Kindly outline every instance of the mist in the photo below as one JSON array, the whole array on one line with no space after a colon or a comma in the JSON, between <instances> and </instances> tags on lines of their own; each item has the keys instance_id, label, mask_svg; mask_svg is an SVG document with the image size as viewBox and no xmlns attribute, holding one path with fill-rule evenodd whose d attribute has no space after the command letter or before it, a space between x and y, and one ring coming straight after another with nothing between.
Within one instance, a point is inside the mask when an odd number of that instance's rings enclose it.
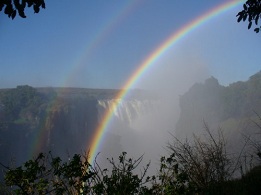
<instances>
[{"instance_id":1,"label":"mist","mask_svg":"<svg viewBox=\"0 0 261 195\"><path fill-rule=\"evenodd\" d=\"M148 173L154 173L159 167L160 157L168 155L166 147L168 142L172 142L172 136L175 135L175 127L180 115L179 99L181 95L188 91L190 87L196 83L202 83L209 75L208 66L200 56L194 53L188 54L185 58L176 51L171 51L176 55L169 54L155 63L150 68L146 70L142 77L137 84L131 87L151 91L157 99L151 102L151 108L150 110L135 117L130 123L126 122L120 122L113 118L112 123L106 130L107 134L111 133L119 136L121 146L123 151L126 151L130 157L137 158L143 155L143 165L149 162L152 162ZM114 157L115 160L119 154L119 145L115 143L116 149L113 142L108 141L101 144L99 158L105 160L109 157ZM131 96L131 89L127 95Z\"/></svg>"},{"instance_id":2,"label":"mist","mask_svg":"<svg viewBox=\"0 0 261 195\"><path fill-rule=\"evenodd\" d=\"M126 1L79 1L75 3L68 1L48 1L47 7L38 14L30 13L26 19L16 18L12 22L3 12L0 49L1 55L0 88L15 88L19 85L30 85L41 93L40 98L28 99L28 103L23 105L21 100L15 101L23 96L11 94L9 100L20 103L18 108L10 108L13 112L5 113L5 106L1 98L5 97L5 90L0 90L0 162L7 164L14 158L19 166L38 152L51 152L66 161L72 154L90 150L86 146L91 143L91 138L94 134L110 104L117 95L118 91L125 86L149 55L155 51L172 35L203 17L205 21L192 30L187 29L187 32L150 64L130 88L126 96L118 107L105 131L97 152L97 162L104 168L110 168L107 158L117 159L124 150L129 158L136 159L143 155L141 167L151 162L148 174L155 174L159 166L161 157L168 155L166 145L174 140L171 136L193 134L201 135L204 118L215 130L219 127L225 130L227 136L235 139L230 143L232 148L239 143L241 138L238 131L249 132L249 119L254 120L253 110L260 111L260 95L256 92L261 89L261 85L236 83L230 87L230 83L240 80L246 81L249 76L260 70L260 37L247 30L246 25L238 24L235 15L241 10L242 4L210 18L206 17L211 11L225 3L213 1L193 1L189 2L177 1ZM228 88L218 84L209 90L205 80L213 76ZM136 89L153 95L141 97L132 94ZM185 93L189 96L189 101L179 102ZM189 90L194 86L200 88L195 94ZM187 112L181 113L185 106ZM33 105L35 99L40 101ZM39 144L39 149L33 147Z\"/></svg>"}]
</instances>

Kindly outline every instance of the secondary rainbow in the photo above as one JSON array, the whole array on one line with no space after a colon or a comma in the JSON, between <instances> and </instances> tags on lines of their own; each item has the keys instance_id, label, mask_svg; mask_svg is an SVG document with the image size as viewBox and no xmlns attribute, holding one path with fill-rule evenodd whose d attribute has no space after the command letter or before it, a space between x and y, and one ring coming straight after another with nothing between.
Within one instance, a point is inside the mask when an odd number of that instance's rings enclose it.
<instances>
[{"instance_id":1,"label":"secondary rainbow","mask_svg":"<svg viewBox=\"0 0 261 195\"><path fill-rule=\"evenodd\" d=\"M142 62L139 67L131 76L123 86L122 90L116 95L115 99L124 99L127 94L129 90L141 77L144 72L153 65L155 61L156 61L170 48L174 46L177 42L197 28L205 23L209 20L221 14L238 5L243 3L245 1L239 0L241 1L229 1L218 6L208 11L194 20L181 27L180 29L176 31L169 37L157 48L149 55ZM114 111L117 109L118 103L114 103L111 109L106 112L105 113L91 140L91 144L87 146L90 151L89 155L90 159L90 163L94 164L93 163L96 156L99 151L99 147L103 139L104 133L109 124L112 119Z\"/></svg>"},{"instance_id":2,"label":"secondary rainbow","mask_svg":"<svg viewBox=\"0 0 261 195\"><path fill-rule=\"evenodd\" d=\"M75 58L74 64L68 72L68 76L65 76L66 79L61 81L62 86L70 86L70 84L73 80L79 73L82 69L87 64L89 59L95 52L99 47L114 30L117 29L120 24L140 6L144 3L139 0L134 0L132 1L128 1L119 4L120 6L115 9L112 15L107 17L107 21L103 24L100 27L90 41L83 45L86 45L82 52L78 53L81 54ZM31 142L29 150L27 155L29 159L41 152L45 146L48 135L48 131L46 129L46 123L51 113L49 112L57 105L59 101L55 98L51 101L50 108L49 108L42 121L39 128ZM67 90L66 89L60 88L59 91Z\"/></svg>"},{"instance_id":3,"label":"secondary rainbow","mask_svg":"<svg viewBox=\"0 0 261 195\"><path fill-rule=\"evenodd\" d=\"M113 31L117 29L124 20L130 15L143 3L139 0L135 0L131 1L127 1L121 6L113 12L113 15L106 17L108 18L106 22L100 26L100 27L95 34L95 36L90 39L89 43L83 44L87 46L82 50L85 52L80 52L79 56L75 58L75 62L71 63L76 65L75 66L71 66L71 70L68 71L68 76L65 76L66 80L62 81L63 86L70 86L70 83L73 83L73 80L78 77L79 74L85 66L88 66L89 61L102 44L106 41L106 39Z\"/></svg>"}]
</instances>

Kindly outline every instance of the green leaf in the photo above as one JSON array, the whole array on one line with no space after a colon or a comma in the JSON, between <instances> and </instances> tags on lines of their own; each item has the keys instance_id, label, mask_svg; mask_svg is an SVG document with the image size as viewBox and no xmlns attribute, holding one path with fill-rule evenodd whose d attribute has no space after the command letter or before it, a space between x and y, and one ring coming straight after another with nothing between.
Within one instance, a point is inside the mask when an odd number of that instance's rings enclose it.
<instances>
[{"instance_id":1,"label":"green leaf","mask_svg":"<svg viewBox=\"0 0 261 195\"><path fill-rule=\"evenodd\" d=\"M259 15L257 15L255 19L255 24L258 25Z\"/></svg>"},{"instance_id":2,"label":"green leaf","mask_svg":"<svg viewBox=\"0 0 261 195\"><path fill-rule=\"evenodd\" d=\"M3 2L0 2L0 11L2 11L2 9L4 6Z\"/></svg>"},{"instance_id":3,"label":"green leaf","mask_svg":"<svg viewBox=\"0 0 261 195\"><path fill-rule=\"evenodd\" d=\"M39 13L40 9L39 6L35 5L34 4L34 9L35 13Z\"/></svg>"},{"instance_id":4,"label":"green leaf","mask_svg":"<svg viewBox=\"0 0 261 195\"><path fill-rule=\"evenodd\" d=\"M12 5L7 5L4 11L4 13L8 15L8 17L10 17L13 11Z\"/></svg>"},{"instance_id":5,"label":"green leaf","mask_svg":"<svg viewBox=\"0 0 261 195\"><path fill-rule=\"evenodd\" d=\"M259 33L260 29L261 28L256 28L253 30L257 33Z\"/></svg>"},{"instance_id":6,"label":"green leaf","mask_svg":"<svg viewBox=\"0 0 261 195\"><path fill-rule=\"evenodd\" d=\"M44 10L46 8L45 3L46 2L42 2L42 4L41 5Z\"/></svg>"},{"instance_id":7,"label":"green leaf","mask_svg":"<svg viewBox=\"0 0 261 195\"><path fill-rule=\"evenodd\" d=\"M238 14L239 18L238 16L237 22L240 22L241 21L243 17L242 14Z\"/></svg>"},{"instance_id":8,"label":"green leaf","mask_svg":"<svg viewBox=\"0 0 261 195\"><path fill-rule=\"evenodd\" d=\"M249 22L248 27L248 29L250 29L252 25L252 22Z\"/></svg>"},{"instance_id":9,"label":"green leaf","mask_svg":"<svg viewBox=\"0 0 261 195\"><path fill-rule=\"evenodd\" d=\"M246 10L247 12L247 7L245 3L243 6L245 11Z\"/></svg>"},{"instance_id":10,"label":"green leaf","mask_svg":"<svg viewBox=\"0 0 261 195\"><path fill-rule=\"evenodd\" d=\"M27 1L28 7L31 7L33 4L33 2L29 1Z\"/></svg>"},{"instance_id":11,"label":"green leaf","mask_svg":"<svg viewBox=\"0 0 261 195\"><path fill-rule=\"evenodd\" d=\"M18 10L19 16L23 18L27 18L26 17L24 13L24 11L20 10Z\"/></svg>"},{"instance_id":12,"label":"green leaf","mask_svg":"<svg viewBox=\"0 0 261 195\"><path fill-rule=\"evenodd\" d=\"M14 10L11 17L13 18L11 19L14 19L16 15L16 10Z\"/></svg>"},{"instance_id":13,"label":"green leaf","mask_svg":"<svg viewBox=\"0 0 261 195\"><path fill-rule=\"evenodd\" d=\"M243 16L243 21L246 21L247 17L247 15L245 13Z\"/></svg>"}]
</instances>

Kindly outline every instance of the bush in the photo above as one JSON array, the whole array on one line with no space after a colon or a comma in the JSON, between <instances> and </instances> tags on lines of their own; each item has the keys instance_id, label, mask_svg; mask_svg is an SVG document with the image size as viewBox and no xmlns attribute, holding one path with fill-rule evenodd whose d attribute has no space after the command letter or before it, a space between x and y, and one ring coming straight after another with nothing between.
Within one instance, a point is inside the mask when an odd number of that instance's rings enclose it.
<instances>
[{"instance_id":1,"label":"bush","mask_svg":"<svg viewBox=\"0 0 261 195\"><path fill-rule=\"evenodd\" d=\"M198 136L194 135L194 138L192 142L186 141L182 142L173 135L174 143L169 143L167 147L172 157L167 160L168 164L168 180L172 180L173 178L182 178L182 183L179 182L179 186L183 186L182 189L186 188L189 193L192 189L194 192L215 191L215 186L219 186L219 191L222 190L219 185L231 179L234 173L239 167L238 161L239 157L235 158L227 153L226 142L223 135L221 130L218 131L218 135L216 136L213 135L207 125L205 123L205 130L206 134L202 139ZM176 182L180 180L176 179Z\"/></svg>"},{"instance_id":2,"label":"bush","mask_svg":"<svg viewBox=\"0 0 261 195\"><path fill-rule=\"evenodd\" d=\"M21 166L13 169L5 166L6 170L5 177L5 185L8 187L2 189L9 190L10 194L14 193L17 194L81 194L123 194L145 194L149 191L145 184L149 182L150 178L145 178L146 173L149 166L149 163L141 173L141 175L134 174L133 172L139 165L142 160L142 156L136 160L126 157L127 153L123 152L119 157L119 161L118 165L113 159L109 160L109 161L112 166L112 170L103 169L95 162L93 167L88 161L88 154L83 155L75 154L72 159L67 162L62 162L59 157L53 157L51 153L47 154L40 153L36 159L27 161Z\"/></svg>"}]
</instances>

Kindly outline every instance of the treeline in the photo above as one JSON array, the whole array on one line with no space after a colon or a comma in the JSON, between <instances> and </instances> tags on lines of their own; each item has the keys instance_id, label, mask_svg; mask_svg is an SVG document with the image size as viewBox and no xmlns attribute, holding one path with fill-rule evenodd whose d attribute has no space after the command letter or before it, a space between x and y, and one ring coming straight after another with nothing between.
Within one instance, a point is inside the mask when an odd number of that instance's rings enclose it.
<instances>
[{"instance_id":1,"label":"treeline","mask_svg":"<svg viewBox=\"0 0 261 195\"><path fill-rule=\"evenodd\" d=\"M65 162L59 157L54 157L51 152L46 154L40 153L37 157L26 162L22 166L16 167L8 166L1 164L5 174L0 190L0 194L102 194L114 195L147 194L163 195L182 194L260 194L261 190L261 167L259 163L261 157L260 153L261 143L247 140L245 146L240 153L236 154L229 153L227 149L226 141L221 130L217 131L215 134L211 132L205 123L205 137L200 137L194 136L193 140L183 142L173 136L173 142L167 144L167 148L169 155L165 157L161 157L158 169L155 175L147 175L150 163L145 166L141 167L143 156L136 159L127 157L127 153L123 152L118 159L108 159L111 166L104 168L95 160L91 165L89 161L88 154L76 154ZM249 156L244 155L247 147L251 147L255 145L255 149ZM256 165L252 162L257 158Z\"/></svg>"}]
</instances>

